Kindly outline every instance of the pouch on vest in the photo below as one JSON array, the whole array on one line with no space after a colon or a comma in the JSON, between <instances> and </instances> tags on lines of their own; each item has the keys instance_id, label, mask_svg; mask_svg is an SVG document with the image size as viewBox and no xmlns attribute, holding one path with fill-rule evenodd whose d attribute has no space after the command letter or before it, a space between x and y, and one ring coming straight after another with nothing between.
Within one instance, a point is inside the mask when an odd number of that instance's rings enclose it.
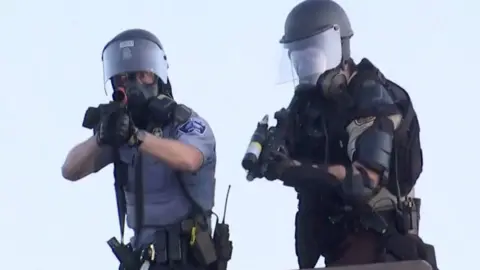
<instances>
[{"instance_id":1,"label":"pouch on vest","mask_svg":"<svg viewBox=\"0 0 480 270\"><path fill-rule=\"evenodd\" d=\"M400 125L396 130L394 134L394 149L392 154L395 158L391 161L388 181L385 187L393 194L397 194L402 197L408 194L413 188L423 169L423 155L420 140L420 128L418 118L409 95L406 90L393 82L385 78L383 74L368 60L364 58L357 66L357 75L364 73L374 73L375 77L382 83L389 93L394 101L401 111L403 116L403 120Z\"/></svg>"},{"instance_id":2,"label":"pouch on vest","mask_svg":"<svg viewBox=\"0 0 480 270\"><path fill-rule=\"evenodd\" d=\"M409 234L418 235L419 228L420 222L420 215L421 199L417 198L407 198L400 204L400 209L397 209L396 218L396 226L398 231L402 234Z\"/></svg>"}]
</instances>

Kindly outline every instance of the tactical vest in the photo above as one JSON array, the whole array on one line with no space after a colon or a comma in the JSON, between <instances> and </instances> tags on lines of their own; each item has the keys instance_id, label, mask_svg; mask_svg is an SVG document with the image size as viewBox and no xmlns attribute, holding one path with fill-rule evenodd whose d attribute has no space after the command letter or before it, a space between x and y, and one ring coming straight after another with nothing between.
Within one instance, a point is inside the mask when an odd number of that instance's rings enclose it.
<instances>
[{"instance_id":1,"label":"tactical vest","mask_svg":"<svg viewBox=\"0 0 480 270\"><path fill-rule=\"evenodd\" d=\"M357 65L358 75L368 77L375 77L387 90L395 103L399 108L402 114L402 121L394 133L394 148L390 165L391 169L387 177L387 181L384 188L382 188L376 196L370 200L369 204L375 209L379 209L388 208L397 203L398 199L404 201L408 198L413 198L415 194L414 187L423 169L423 153L420 141L420 130L419 121L411 100L406 90L393 82L385 78L383 74L367 59L364 59Z\"/></svg>"},{"instance_id":2,"label":"tactical vest","mask_svg":"<svg viewBox=\"0 0 480 270\"><path fill-rule=\"evenodd\" d=\"M385 177L384 187L371 199L370 204L374 209L395 208L399 197L402 202L407 198L414 198L414 186L422 171L423 165L423 157L419 135L420 129L418 119L408 93L402 88L384 77L382 73L367 59L363 59L357 66L356 77L357 82L366 79L375 79L385 87L402 114L402 121L394 133L394 148L390 165L391 169ZM347 155L348 135L344 128L355 118L356 111L337 109L327 100L323 98L317 93L312 93L305 97L298 97L304 99L297 104L298 114L295 120L295 129L290 136L292 155L295 159L330 164L338 164L350 166L351 162Z\"/></svg>"},{"instance_id":3,"label":"tactical vest","mask_svg":"<svg viewBox=\"0 0 480 270\"><path fill-rule=\"evenodd\" d=\"M422 170L423 163L419 137L419 123L407 92L397 85L385 78L366 58L358 64L356 76L362 81L362 77L378 80L389 92L396 105L400 108L403 118L402 122L396 130L394 136L394 149L390 166L391 170L386 178L385 186L368 202L374 210L385 210L398 208L398 200L403 201L414 196L414 191L413 187ZM314 97L308 96L302 104L298 105L299 114L295 120L296 131L291 134L292 157L299 160L307 160L324 164L338 164L351 167L351 162L347 154L348 136L345 128L355 117L356 112L352 110L339 110L320 97ZM311 196L309 191L298 190L299 210L313 208L309 204L324 208L324 215L334 215L343 211L343 202L341 198L333 195Z\"/></svg>"},{"instance_id":4,"label":"tactical vest","mask_svg":"<svg viewBox=\"0 0 480 270\"><path fill-rule=\"evenodd\" d=\"M358 75L367 72L371 79L372 73L386 88L402 112L403 121L395 132L394 153L390 166L391 170L388 176L388 182L368 203L376 210L384 210L397 209L397 198L403 201L414 196L414 186L422 170L423 163L419 137L419 123L407 92L397 85L386 79L368 60L364 59L358 65ZM302 267L313 267L323 253L344 240L346 227L335 222L336 215L341 218L345 212L343 202L340 197L334 194L319 195L307 190L297 190L299 202L295 223L295 231L296 253ZM307 117L312 119L303 120L299 119L302 132L309 129L317 138L309 141L308 136L300 139L298 143L292 143L294 151L294 158L300 160L308 160L321 163L351 166L351 162L347 154L348 135L345 130L346 126L351 122L353 113L329 111L327 106L307 113ZM313 124L313 127L307 127L306 124ZM414 210L419 211L418 204ZM292 139L297 134L292 134ZM310 141L314 143L311 147Z\"/></svg>"}]
</instances>

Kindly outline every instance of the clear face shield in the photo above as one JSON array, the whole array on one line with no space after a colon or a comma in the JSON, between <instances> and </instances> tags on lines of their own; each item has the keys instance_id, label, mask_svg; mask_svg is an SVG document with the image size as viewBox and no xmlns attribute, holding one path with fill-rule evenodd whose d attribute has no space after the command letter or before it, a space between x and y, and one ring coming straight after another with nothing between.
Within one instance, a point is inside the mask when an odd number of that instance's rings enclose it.
<instances>
[{"instance_id":1,"label":"clear face shield","mask_svg":"<svg viewBox=\"0 0 480 270\"><path fill-rule=\"evenodd\" d=\"M311 37L283 44L284 51L280 68L280 77L278 83L281 84L292 82L294 86L303 85L316 86L321 75L328 71L337 68L342 60L342 51L340 30L336 25Z\"/></svg>"},{"instance_id":2,"label":"clear face shield","mask_svg":"<svg viewBox=\"0 0 480 270\"><path fill-rule=\"evenodd\" d=\"M141 91L147 97L159 94L158 93L157 79L166 84L168 80L168 65L165 53L158 45L151 41L139 39L141 40L135 40L117 41L110 44L104 51L102 56L103 68L103 75L105 91L113 94L114 98L118 91L123 92L126 96L130 95L129 91Z\"/></svg>"}]
</instances>

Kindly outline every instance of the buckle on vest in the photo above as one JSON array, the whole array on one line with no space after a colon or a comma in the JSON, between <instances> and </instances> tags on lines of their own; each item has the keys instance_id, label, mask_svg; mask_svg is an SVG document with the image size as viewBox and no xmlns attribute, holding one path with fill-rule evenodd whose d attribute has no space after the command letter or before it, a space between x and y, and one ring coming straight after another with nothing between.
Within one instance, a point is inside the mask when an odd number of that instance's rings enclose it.
<instances>
[{"instance_id":1,"label":"buckle on vest","mask_svg":"<svg viewBox=\"0 0 480 270\"><path fill-rule=\"evenodd\" d=\"M419 199L412 198L407 196L401 204L401 208L397 212L397 228L400 233L404 234L408 233L418 235L420 217L419 212L420 203Z\"/></svg>"},{"instance_id":2,"label":"buckle on vest","mask_svg":"<svg viewBox=\"0 0 480 270\"><path fill-rule=\"evenodd\" d=\"M150 244L149 246L142 250L141 255L140 253L140 258L142 262L149 261L149 262L153 262L155 261L156 253L155 246L154 244Z\"/></svg>"}]
</instances>

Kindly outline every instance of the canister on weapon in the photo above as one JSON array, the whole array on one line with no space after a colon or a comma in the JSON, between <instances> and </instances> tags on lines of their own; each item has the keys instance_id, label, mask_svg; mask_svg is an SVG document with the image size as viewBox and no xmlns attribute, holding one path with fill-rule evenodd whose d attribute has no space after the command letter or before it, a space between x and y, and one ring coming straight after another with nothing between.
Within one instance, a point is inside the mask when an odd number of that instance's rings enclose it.
<instances>
[{"instance_id":1,"label":"canister on weapon","mask_svg":"<svg viewBox=\"0 0 480 270\"><path fill-rule=\"evenodd\" d=\"M255 166L258 161L265 141L267 136L268 128L268 115L265 115L262 119L257 125L246 152L242 161L242 166L245 170L249 171L253 170Z\"/></svg>"}]
</instances>

